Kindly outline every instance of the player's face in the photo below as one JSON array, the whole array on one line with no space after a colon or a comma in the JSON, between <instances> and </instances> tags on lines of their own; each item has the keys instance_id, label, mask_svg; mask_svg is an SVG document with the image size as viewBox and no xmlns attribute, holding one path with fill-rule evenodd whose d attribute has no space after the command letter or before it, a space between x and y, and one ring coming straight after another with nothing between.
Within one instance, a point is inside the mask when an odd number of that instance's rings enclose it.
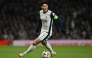
<instances>
[{"instance_id":1,"label":"player's face","mask_svg":"<svg viewBox=\"0 0 92 58\"><path fill-rule=\"evenodd\" d=\"M47 12L48 8L48 5L47 4L43 4L41 7L44 12Z\"/></svg>"}]
</instances>

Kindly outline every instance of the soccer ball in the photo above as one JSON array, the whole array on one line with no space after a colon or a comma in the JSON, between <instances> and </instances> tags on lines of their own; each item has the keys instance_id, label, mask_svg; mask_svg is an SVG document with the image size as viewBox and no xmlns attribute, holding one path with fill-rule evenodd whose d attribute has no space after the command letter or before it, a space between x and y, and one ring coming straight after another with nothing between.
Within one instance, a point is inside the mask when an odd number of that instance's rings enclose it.
<instances>
[{"instance_id":1,"label":"soccer ball","mask_svg":"<svg viewBox=\"0 0 92 58\"><path fill-rule=\"evenodd\" d=\"M43 51L42 54L42 58L50 58L51 55L49 51Z\"/></svg>"}]
</instances>

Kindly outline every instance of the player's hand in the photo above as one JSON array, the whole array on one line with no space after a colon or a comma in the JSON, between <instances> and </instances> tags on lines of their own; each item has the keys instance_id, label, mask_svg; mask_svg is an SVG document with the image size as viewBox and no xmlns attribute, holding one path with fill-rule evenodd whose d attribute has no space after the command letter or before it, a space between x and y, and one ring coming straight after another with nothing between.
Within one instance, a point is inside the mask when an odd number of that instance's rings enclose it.
<instances>
[{"instance_id":1,"label":"player's hand","mask_svg":"<svg viewBox=\"0 0 92 58\"><path fill-rule=\"evenodd\" d=\"M63 30L61 30L61 33L65 35L67 34L67 31Z\"/></svg>"}]
</instances>

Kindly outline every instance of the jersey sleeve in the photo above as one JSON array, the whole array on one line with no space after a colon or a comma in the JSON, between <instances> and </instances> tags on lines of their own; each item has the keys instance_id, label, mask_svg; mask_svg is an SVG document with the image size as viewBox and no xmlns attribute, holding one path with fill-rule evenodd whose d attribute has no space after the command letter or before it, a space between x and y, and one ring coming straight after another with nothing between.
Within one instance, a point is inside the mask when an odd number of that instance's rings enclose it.
<instances>
[{"instance_id":1,"label":"jersey sleeve","mask_svg":"<svg viewBox=\"0 0 92 58\"><path fill-rule=\"evenodd\" d=\"M40 19L40 13L39 11L39 16L36 28L36 30L41 28L42 23Z\"/></svg>"},{"instance_id":2,"label":"jersey sleeve","mask_svg":"<svg viewBox=\"0 0 92 58\"><path fill-rule=\"evenodd\" d=\"M54 20L56 20L59 24L59 25L61 28L61 30L64 30L64 27L62 21L56 14L52 12L51 14L51 18Z\"/></svg>"},{"instance_id":3,"label":"jersey sleeve","mask_svg":"<svg viewBox=\"0 0 92 58\"><path fill-rule=\"evenodd\" d=\"M58 16L54 13L52 11L51 16L53 20L57 20L58 18Z\"/></svg>"}]
</instances>

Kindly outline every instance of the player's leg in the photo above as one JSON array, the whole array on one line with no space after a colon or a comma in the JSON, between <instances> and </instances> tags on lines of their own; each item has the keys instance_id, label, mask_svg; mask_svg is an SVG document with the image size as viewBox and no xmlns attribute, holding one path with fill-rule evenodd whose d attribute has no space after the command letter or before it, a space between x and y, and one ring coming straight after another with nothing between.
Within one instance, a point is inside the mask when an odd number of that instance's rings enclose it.
<instances>
[{"instance_id":1,"label":"player's leg","mask_svg":"<svg viewBox=\"0 0 92 58\"><path fill-rule=\"evenodd\" d=\"M41 33L39 37L38 37L43 45L52 53L54 52L51 46L47 41L48 38L50 37L47 32L43 32L42 35Z\"/></svg>"},{"instance_id":2,"label":"player's leg","mask_svg":"<svg viewBox=\"0 0 92 58\"><path fill-rule=\"evenodd\" d=\"M26 54L30 52L36 48L36 46L41 42L38 38L36 39L35 39L33 43L27 50L28 51L25 51Z\"/></svg>"},{"instance_id":3,"label":"player's leg","mask_svg":"<svg viewBox=\"0 0 92 58\"><path fill-rule=\"evenodd\" d=\"M45 40L43 42L42 40L42 44L51 52L54 52L50 44Z\"/></svg>"},{"instance_id":4,"label":"player's leg","mask_svg":"<svg viewBox=\"0 0 92 58\"><path fill-rule=\"evenodd\" d=\"M49 50L51 54L51 58L55 58L54 57L56 54L56 52L54 52L51 46L47 41L48 40L44 40L43 42L42 40L42 44Z\"/></svg>"},{"instance_id":5,"label":"player's leg","mask_svg":"<svg viewBox=\"0 0 92 58\"><path fill-rule=\"evenodd\" d=\"M19 56L22 57L24 56L36 48L37 44L39 44L41 42L40 39L36 38L33 43L24 53L20 53Z\"/></svg>"}]
</instances>

